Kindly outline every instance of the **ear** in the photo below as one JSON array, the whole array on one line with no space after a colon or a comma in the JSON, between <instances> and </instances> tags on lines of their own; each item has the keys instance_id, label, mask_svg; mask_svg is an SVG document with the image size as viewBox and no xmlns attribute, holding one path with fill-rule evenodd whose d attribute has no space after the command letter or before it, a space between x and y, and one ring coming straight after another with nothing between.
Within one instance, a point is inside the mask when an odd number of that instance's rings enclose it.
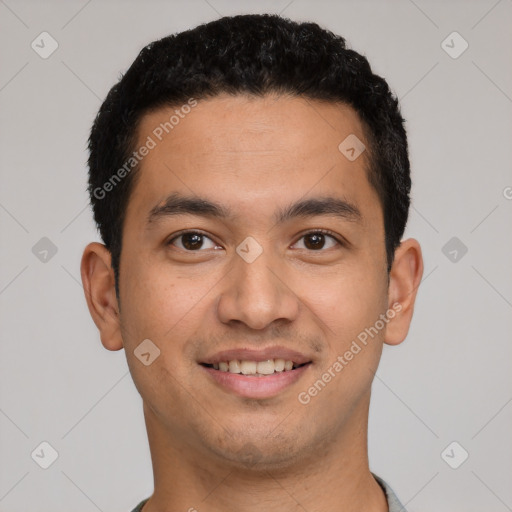
<instances>
[{"instance_id":1,"label":"ear","mask_svg":"<svg viewBox=\"0 0 512 512\"><path fill-rule=\"evenodd\" d=\"M388 290L388 300L389 308L396 312L395 316L391 318L386 328L386 332L384 342L390 345L396 345L402 342L406 338L412 318L417 291L420 284L423 273L423 261L420 244L414 239L407 239L396 249L393 264L390 273L390 280Z\"/></svg>"},{"instance_id":2,"label":"ear","mask_svg":"<svg viewBox=\"0 0 512 512\"><path fill-rule=\"evenodd\" d=\"M99 330L102 344L106 349L114 351L123 348L119 319L119 311L115 288L115 279L113 270L111 266L111 255L109 250L102 244L94 242L87 245L84 251L81 262L81 275L85 296L91 317Z\"/></svg>"}]
</instances>

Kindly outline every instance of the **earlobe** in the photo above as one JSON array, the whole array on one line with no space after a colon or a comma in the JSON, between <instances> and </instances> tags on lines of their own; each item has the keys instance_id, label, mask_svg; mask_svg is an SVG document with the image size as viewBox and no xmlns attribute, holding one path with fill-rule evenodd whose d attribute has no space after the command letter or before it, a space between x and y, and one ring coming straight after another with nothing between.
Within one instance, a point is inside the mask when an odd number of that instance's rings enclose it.
<instances>
[{"instance_id":1,"label":"earlobe","mask_svg":"<svg viewBox=\"0 0 512 512\"><path fill-rule=\"evenodd\" d=\"M393 308L397 311L395 316L391 319L386 328L385 343L392 345L396 345L402 342L406 338L412 318L416 296L421 280L423 273L423 261L420 244L414 239L407 239L401 243L395 252L395 256L390 273L390 280L388 290L388 300L389 308L396 304L401 306Z\"/></svg>"},{"instance_id":2,"label":"earlobe","mask_svg":"<svg viewBox=\"0 0 512 512\"><path fill-rule=\"evenodd\" d=\"M103 244L94 242L87 245L84 251L81 262L81 275L86 301L92 318L99 330L102 344L109 350L120 350L123 346L119 321L119 311L115 288L114 274L111 265L111 254Z\"/></svg>"}]
</instances>

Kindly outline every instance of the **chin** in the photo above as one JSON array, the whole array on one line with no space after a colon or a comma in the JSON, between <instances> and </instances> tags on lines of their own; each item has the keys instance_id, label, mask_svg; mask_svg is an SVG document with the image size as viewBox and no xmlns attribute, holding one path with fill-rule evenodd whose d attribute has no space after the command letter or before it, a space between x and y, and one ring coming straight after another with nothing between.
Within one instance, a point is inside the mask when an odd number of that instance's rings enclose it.
<instances>
[{"instance_id":1,"label":"chin","mask_svg":"<svg viewBox=\"0 0 512 512\"><path fill-rule=\"evenodd\" d=\"M283 469L293 466L299 460L303 458L308 446L301 446L297 436L287 429L286 436L283 432L270 434L268 429L264 432L257 432L245 430L230 437L224 436L220 442L216 443L211 441L209 448L222 462L240 470L245 470L253 472L262 471L269 471Z\"/></svg>"}]
</instances>

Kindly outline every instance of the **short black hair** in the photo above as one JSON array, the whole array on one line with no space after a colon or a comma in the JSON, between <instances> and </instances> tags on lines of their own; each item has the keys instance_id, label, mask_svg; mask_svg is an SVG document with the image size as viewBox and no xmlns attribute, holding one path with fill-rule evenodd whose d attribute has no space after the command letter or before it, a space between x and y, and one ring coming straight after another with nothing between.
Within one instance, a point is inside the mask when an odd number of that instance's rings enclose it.
<instances>
[{"instance_id":1,"label":"short black hair","mask_svg":"<svg viewBox=\"0 0 512 512\"><path fill-rule=\"evenodd\" d=\"M198 100L211 98L223 93L235 95L247 94L261 97L273 93L346 104L357 112L364 128L369 182L377 192L383 211L388 272L404 232L409 210L411 184L406 132L398 101L383 78L373 73L366 58L347 47L345 39L311 22L297 22L272 14L253 14L224 17L183 32L164 37L145 46L127 71L109 92L94 121L89 138L89 176L88 189L95 220L104 243L111 254L117 294L119 298L119 270L122 241L122 228L129 197L137 178L138 162L133 158L140 122L144 115L159 108L187 104L191 98ZM127 171L127 161L133 162Z\"/></svg>"}]
</instances>

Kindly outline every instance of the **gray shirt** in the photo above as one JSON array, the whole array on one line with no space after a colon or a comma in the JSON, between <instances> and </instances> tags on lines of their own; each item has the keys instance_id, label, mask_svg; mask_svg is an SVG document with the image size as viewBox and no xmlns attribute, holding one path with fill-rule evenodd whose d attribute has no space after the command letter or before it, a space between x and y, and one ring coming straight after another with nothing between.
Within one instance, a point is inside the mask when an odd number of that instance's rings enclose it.
<instances>
[{"instance_id":1,"label":"gray shirt","mask_svg":"<svg viewBox=\"0 0 512 512\"><path fill-rule=\"evenodd\" d=\"M376 480L380 485L384 491L387 499L388 504L389 512L407 512L400 502L391 488L385 481L376 475L372 473L372 474ZM147 498L140 502L137 506L132 512L142 512L142 508L149 498Z\"/></svg>"}]
</instances>

